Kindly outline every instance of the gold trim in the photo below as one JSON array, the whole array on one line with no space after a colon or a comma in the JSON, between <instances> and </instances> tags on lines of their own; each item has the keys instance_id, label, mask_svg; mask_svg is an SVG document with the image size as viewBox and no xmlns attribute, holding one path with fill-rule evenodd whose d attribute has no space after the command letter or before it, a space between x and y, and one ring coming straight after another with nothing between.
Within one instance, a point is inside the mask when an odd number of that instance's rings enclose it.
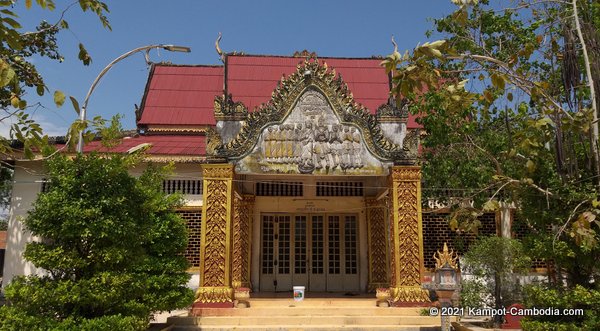
<instances>
[{"instance_id":1,"label":"gold trim","mask_svg":"<svg viewBox=\"0 0 600 331\"><path fill-rule=\"evenodd\" d=\"M430 302L429 294L428 290L423 289L419 286L403 286L399 287L394 287L390 288L391 300L394 302L419 303L425 303Z\"/></svg>"},{"instance_id":2,"label":"gold trim","mask_svg":"<svg viewBox=\"0 0 600 331\"><path fill-rule=\"evenodd\" d=\"M195 302L206 303L224 303L233 301L233 289L230 287L201 287L197 289L196 294Z\"/></svg>"},{"instance_id":3,"label":"gold trim","mask_svg":"<svg viewBox=\"0 0 600 331\"><path fill-rule=\"evenodd\" d=\"M202 174L204 181L208 180L221 179L228 179L233 180L233 170L234 168L232 164L202 164ZM206 191L203 192L206 193Z\"/></svg>"},{"instance_id":4,"label":"gold trim","mask_svg":"<svg viewBox=\"0 0 600 331\"><path fill-rule=\"evenodd\" d=\"M391 228L392 242L393 246L391 250L392 256L392 274L391 285L394 301L417 302L425 302L425 295L421 288L424 270L424 257L422 225L420 167L410 166L393 166L391 176L393 214L391 218L392 223ZM429 301L428 294L426 300Z\"/></svg>"},{"instance_id":5,"label":"gold trim","mask_svg":"<svg viewBox=\"0 0 600 331\"><path fill-rule=\"evenodd\" d=\"M234 289L242 287L250 288L250 275L251 241L251 235L252 211L254 196L245 195L241 196L236 193L234 197L233 238L232 275L232 285Z\"/></svg>"},{"instance_id":6,"label":"gold trim","mask_svg":"<svg viewBox=\"0 0 600 331\"><path fill-rule=\"evenodd\" d=\"M203 202L201 242L200 288L226 287L230 289L231 239L232 195L233 166L229 164L206 164L202 166L203 180Z\"/></svg>"},{"instance_id":7,"label":"gold trim","mask_svg":"<svg viewBox=\"0 0 600 331\"><path fill-rule=\"evenodd\" d=\"M385 287L389 287L389 282L388 275L389 271L388 256L389 247L385 227L385 200L378 200L374 198L366 198L365 201L367 212L367 235L369 259L369 283L368 288L371 293L378 288Z\"/></svg>"},{"instance_id":8,"label":"gold trim","mask_svg":"<svg viewBox=\"0 0 600 331\"><path fill-rule=\"evenodd\" d=\"M195 133L205 133L208 127L206 126L190 126L160 125L148 125L146 131L147 132L158 132L162 133L171 132L180 133L184 132Z\"/></svg>"}]
</instances>

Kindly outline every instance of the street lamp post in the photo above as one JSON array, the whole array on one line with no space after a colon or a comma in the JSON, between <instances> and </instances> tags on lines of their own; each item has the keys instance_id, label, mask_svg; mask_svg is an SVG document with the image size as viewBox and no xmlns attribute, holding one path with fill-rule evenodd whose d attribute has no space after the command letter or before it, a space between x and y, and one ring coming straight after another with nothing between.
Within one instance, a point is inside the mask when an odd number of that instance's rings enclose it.
<instances>
[{"instance_id":1,"label":"street lamp post","mask_svg":"<svg viewBox=\"0 0 600 331\"><path fill-rule=\"evenodd\" d=\"M86 112L89 99L92 93L102 77L111 69L113 65L122 60L136 53L140 52L145 51L145 58L147 63L150 64L148 52L152 49L156 48L160 48L164 49L168 51L177 52L191 52L191 49L188 47L182 46L159 44L154 45L142 46L129 51L123 54L108 64L100 73L95 79L92 84L85 97L80 113L80 121L85 123L86 119ZM83 129L79 133L79 138L77 146L77 152L82 154L83 150Z\"/></svg>"}]
</instances>

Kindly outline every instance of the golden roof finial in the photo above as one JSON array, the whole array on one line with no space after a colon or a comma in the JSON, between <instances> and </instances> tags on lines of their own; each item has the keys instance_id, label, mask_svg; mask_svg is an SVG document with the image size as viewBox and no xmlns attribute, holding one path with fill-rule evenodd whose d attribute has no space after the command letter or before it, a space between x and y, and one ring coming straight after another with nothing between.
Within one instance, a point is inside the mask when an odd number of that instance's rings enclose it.
<instances>
[{"instance_id":1,"label":"golden roof finial","mask_svg":"<svg viewBox=\"0 0 600 331\"><path fill-rule=\"evenodd\" d=\"M435 253L433 255L434 260L435 258L436 264L436 269L441 269L444 265L448 264L451 268L458 269L457 262L458 257L456 253L452 250L449 251L447 244L448 243L444 243L443 251L441 253L439 250Z\"/></svg>"}]
</instances>

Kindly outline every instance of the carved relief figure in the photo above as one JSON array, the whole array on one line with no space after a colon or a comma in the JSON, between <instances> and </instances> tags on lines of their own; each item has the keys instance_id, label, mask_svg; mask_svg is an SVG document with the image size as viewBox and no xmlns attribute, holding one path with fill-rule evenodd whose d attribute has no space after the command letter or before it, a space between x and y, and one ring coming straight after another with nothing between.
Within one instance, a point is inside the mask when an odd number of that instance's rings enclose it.
<instances>
[{"instance_id":1,"label":"carved relief figure","mask_svg":"<svg viewBox=\"0 0 600 331\"><path fill-rule=\"evenodd\" d=\"M350 131L352 133L353 143L353 153L354 157L353 159L353 163L352 163L354 168L359 168L363 166L362 161L361 153L362 153L361 143L361 139L360 134L355 128L351 128Z\"/></svg>"},{"instance_id":2,"label":"carved relief figure","mask_svg":"<svg viewBox=\"0 0 600 331\"><path fill-rule=\"evenodd\" d=\"M343 134L342 153L342 169L347 169L351 167L352 163L353 141L352 134L349 127L345 125Z\"/></svg>"},{"instance_id":3,"label":"carved relief figure","mask_svg":"<svg viewBox=\"0 0 600 331\"><path fill-rule=\"evenodd\" d=\"M306 174L316 172L326 174L351 174L355 170L364 169L360 171L378 171L369 168L373 162L365 152L361 133L357 128L340 123L340 119L333 113L326 98L316 91L307 91L299 100L289 116L281 123L274 123L267 126L263 133L262 150L258 148L255 160L260 164L260 171L278 173L301 173Z\"/></svg>"},{"instance_id":4,"label":"carved relief figure","mask_svg":"<svg viewBox=\"0 0 600 331\"><path fill-rule=\"evenodd\" d=\"M264 134L263 143L263 149L265 154L265 158L269 161L273 160L272 159L272 151L273 151L272 147L273 137L273 127L269 127L265 132Z\"/></svg>"},{"instance_id":5,"label":"carved relief figure","mask_svg":"<svg viewBox=\"0 0 600 331\"><path fill-rule=\"evenodd\" d=\"M330 159L331 164L333 169L341 165L342 148L342 143L343 139L341 129L342 125L333 125L332 130L329 141L331 150Z\"/></svg>"},{"instance_id":6,"label":"carved relief figure","mask_svg":"<svg viewBox=\"0 0 600 331\"><path fill-rule=\"evenodd\" d=\"M294 150L295 139L294 138L294 124L290 124L286 125L286 140L285 142L286 146L285 163L289 163L293 162Z\"/></svg>"}]
</instances>

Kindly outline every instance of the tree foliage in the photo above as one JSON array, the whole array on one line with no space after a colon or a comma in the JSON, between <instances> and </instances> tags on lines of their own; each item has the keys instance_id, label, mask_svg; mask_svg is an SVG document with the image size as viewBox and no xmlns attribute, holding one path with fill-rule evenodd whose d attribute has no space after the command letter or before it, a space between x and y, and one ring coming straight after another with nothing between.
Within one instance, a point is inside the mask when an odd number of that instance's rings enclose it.
<instances>
[{"instance_id":1,"label":"tree foliage","mask_svg":"<svg viewBox=\"0 0 600 331\"><path fill-rule=\"evenodd\" d=\"M531 259L526 255L519 240L495 236L480 238L469 250L464 257L466 268L470 273L486 281L482 293L478 293L480 298L485 297L491 297L490 302L478 302L474 307L490 306L499 309L511 305L519 300L520 287L514 274L528 271L531 264ZM503 316L497 315L494 319L498 327L503 321Z\"/></svg>"},{"instance_id":2,"label":"tree foliage","mask_svg":"<svg viewBox=\"0 0 600 331\"><path fill-rule=\"evenodd\" d=\"M187 236L184 222L173 210L182 202L177 194L166 196L161 189L163 174L151 164L138 179L128 174L128 167L133 166L131 158L120 156L103 157L96 155L79 156L73 160L60 156L53 157L47 164L49 175L49 192L40 194L24 222L26 229L43 241L28 243L23 256L37 267L45 270L47 274L16 278L6 288L6 297L10 305L0 308L0 330L91 329L145 330L151 312L181 308L190 304L194 294L186 286L188 279L186 259L182 255L187 243Z\"/></svg>"},{"instance_id":3,"label":"tree foliage","mask_svg":"<svg viewBox=\"0 0 600 331\"><path fill-rule=\"evenodd\" d=\"M60 107L64 104L67 98L63 92L59 90L50 91L33 61L33 57L42 57L61 62L63 61L57 38L59 32L71 28L66 18L69 10L76 5L83 11L88 11L93 13L97 16L104 27L111 29L107 18L108 8L104 2L99 0L82 0L74 1L63 8L60 19L52 24L44 20L40 22L35 31L25 31L19 21L20 17L15 8L18 2L24 3L26 9L30 9L34 5L49 11L57 10L57 3L53 0L35 0L15 1L1 0L0 5L0 108L3 113L0 117L0 121L13 120L9 137L0 137L0 154L10 154L12 150L9 139L18 139L22 144L22 148L26 156L32 157L35 149L40 149L48 144L48 137L43 134L43 128L31 118L30 105L27 101L28 94L35 93L40 96L48 93L52 93L56 105ZM90 65L91 57L86 50L84 45L80 43L78 57L84 65ZM69 132L72 137L77 136L78 132L84 129L87 125L78 121L73 124ZM79 113L78 102L74 97L68 97L75 109Z\"/></svg>"},{"instance_id":4,"label":"tree foliage","mask_svg":"<svg viewBox=\"0 0 600 331\"><path fill-rule=\"evenodd\" d=\"M423 172L426 186L464 190L464 200L475 203L465 211L461 201L455 201L450 221L452 227L459 230L471 230L476 227L476 217L479 212L496 210L502 201L517 207L516 224L528 230L529 234L523 241L531 257L544 259L554 272L549 275L551 286L558 290L580 286L591 291L597 290L600 256L600 203L598 199L600 176L598 141L598 105L600 89L594 88L599 83L600 59L599 4L588 0L554 1L521 0L508 2L474 1L456 1L461 7L449 16L433 20L435 29L428 34L441 36L444 40L422 44L413 50L402 55L396 51L382 63L393 75L394 92L399 103L408 102L413 113L421 116L419 120L427 133L423 141Z\"/></svg>"}]
</instances>

